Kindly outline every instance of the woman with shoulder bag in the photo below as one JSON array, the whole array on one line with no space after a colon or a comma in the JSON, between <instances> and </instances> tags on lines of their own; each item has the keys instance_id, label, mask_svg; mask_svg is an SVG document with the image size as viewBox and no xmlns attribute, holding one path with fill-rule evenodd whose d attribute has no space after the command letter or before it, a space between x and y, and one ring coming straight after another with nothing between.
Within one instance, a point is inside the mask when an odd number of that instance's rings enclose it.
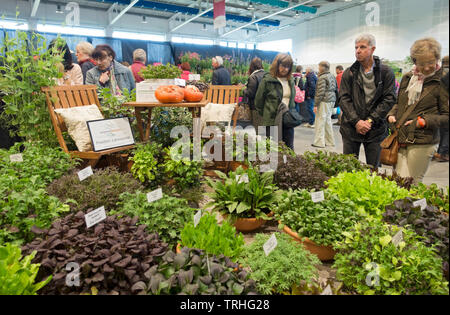
<instances>
[{"instance_id":1,"label":"woman with shoulder bag","mask_svg":"<svg viewBox=\"0 0 450 315\"><path fill-rule=\"evenodd\" d=\"M388 122L396 127L398 134L397 140L400 146L398 153L398 158L395 170L401 177L413 177L416 183L422 181L439 141L439 128L449 125L449 116L448 92L441 83L442 72L439 65L441 50L441 46L434 38L424 38L415 42L411 48L410 55L415 65L412 71L406 74L402 79L399 91L397 103L387 115Z\"/></svg>"},{"instance_id":2,"label":"woman with shoulder bag","mask_svg":"<svg viewBox=\"0 0 450 315\"><path fill-rule=\"evenodd\" d=\"M287 126L284 122L284 114L292 108L296 113L294 100L295 96L295 89L294 82L292 75L293 60L289 54L279 53L275 58L270 68L270 72L265 74L260 84L255 97L255 106L258 112L262 117L262 123L268 130L270 126L275 126L278 130L278 138L282 140L289 148L294 149L294 128ZM267 129L266 135L270 135Z\"/></svg>"}]
</instances>

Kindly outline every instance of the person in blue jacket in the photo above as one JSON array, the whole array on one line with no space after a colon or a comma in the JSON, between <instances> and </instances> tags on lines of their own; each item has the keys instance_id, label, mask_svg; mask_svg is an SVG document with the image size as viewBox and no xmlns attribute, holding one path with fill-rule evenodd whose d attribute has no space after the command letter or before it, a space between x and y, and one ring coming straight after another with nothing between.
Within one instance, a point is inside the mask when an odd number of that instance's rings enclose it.
<instances>
[{"instance_id":1,"label":"person in blue jacket","mask_svg":"<svg viewBox=\"0 0 450 315\"><path fill-rule=\"evenodd\" d=\"M315 127L314 123L315 121L314 106L314 101L316 90L317 77L313 70L311 68L307 68L306 71L306 82L304 86L305 92L305 103L307 112L309 117L309 121L307 125L307 127L313 128Z\"/></svg>"}]
</instances>

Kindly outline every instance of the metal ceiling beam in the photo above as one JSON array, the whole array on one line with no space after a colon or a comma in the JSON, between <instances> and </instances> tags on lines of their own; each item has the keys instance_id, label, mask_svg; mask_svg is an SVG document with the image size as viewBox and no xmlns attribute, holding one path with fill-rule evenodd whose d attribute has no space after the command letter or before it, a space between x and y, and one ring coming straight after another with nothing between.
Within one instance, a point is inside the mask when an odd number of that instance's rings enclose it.
<instances>
[{"instance_id":1,"label":"metal ceiling beam","mask_svg":"<svg viewBox=\"0 0 450 315\"><path fill-rule=\"evenodd\" d=\"M29 16L34 17L36 15L40 2L40 0L34 0L34 2L32 8L31 15Z\"/></svg>"},{"instance_id":2,"label":"metal ceiling beam","mask_svg":"<svg viewBox=\"0 0 450 315\"><path fill-rule=\"evenodd\" d=\"M259 4L268 5L276 7L286 8L289 7L290 3L289 1L273 0L243 0L247 2L252 2L253 4L257 3ZM302 5L292 9L293 10L305 12L314 14L317 12L317 8Z\"/></svg>"},{"instance_id":3,"label":"metal ceiling beam","mask_svg":"<svg viewBox=\"0 0 450 315\"><path fill-rule=\"evenodd\" d=\"M185 25L202 16L208 12L214 9L212 8L214 7L209 7L211 8L207 9L193 17L187 20L181 24L177 26L170 30L170 32L173 32Z\"/></svg>"},{"instance_id":4,"label":"metal ceiling beam","mask_svg":"<svg viewBox=\"0 0 450 315\"><path fill-rule=\"evenodd\" d=\"M293 9L299 6L307 4L312 2L315 0L310 0L300 3L296 4L292 6L276 12L263 17L246 24L238 27L220 36L220 37L224 37L233 33L241 29L249 26L253 24L269 18L271 17L282 13Z\"/></svg>"},{"instance_id":5,"label":"metal ceiling beam","mask_svg":"<svg viewBox=\"0 0 450 315\"><path fill-rule=\"evenodd\" d=\"M124 9L110 22L110 26L116 22L128 11L138 2L140 1L138 0L134 0Z\"/></svg>"}]
</instances>

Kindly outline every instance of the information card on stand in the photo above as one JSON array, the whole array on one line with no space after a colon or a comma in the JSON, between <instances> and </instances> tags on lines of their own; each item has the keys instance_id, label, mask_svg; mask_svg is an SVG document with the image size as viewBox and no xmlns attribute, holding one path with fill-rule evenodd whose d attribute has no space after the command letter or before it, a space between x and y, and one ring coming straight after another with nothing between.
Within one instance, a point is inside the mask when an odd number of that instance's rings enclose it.
<instances>
[{"instance_id":1,"label":"information card on stand","mask_svg":"<svg viewBox=\"0 0 450 315\"><path fill-rule=\"evenodd\" d=\"M162 190L163 189L159 188L153 191L148 193L147 195L147 199L149 203L156 201L162 198L163 196Z\"/></svg>"},{"instance_id":2,"label":"information card on stand","mask_svg":"<svg viewBox=\"0 0 450 315\"><path fill-rule=\"evenodd\" d=\"M264 250L266 256L268 256L277 246L277 240L275 234L272 234L272 235L268 240L263 246L263 250Z\"/></svg>"},{"instance_id":3,"label":"information card on stand","mask_svg":"<svg viewBox=\"0 0 450 315\"><path fill-rule=\"evenodd\" d=\"M427 205L427 202L425 198L424 199L418 200L414 202L413 203L413 207L417 207L420 206L421 210L422 210L426 209Z\"/></svg>"},{"instance_id":4,"label":"information card on stand","mask_svg":"<svg viewBox=\"0 0 450 315\"><path fill-rule=\"evenodd\" d=\"M324 192L322 191L318 191L320 192L311 192L311 198L314 203L315 203L319 202L324 201L325 197L324 199Z\"/></svg>"},{"instance_id":5,"label":"information card on stand","mask_svg":"<svg viewBox=\"0 0 450 315\"><path fill-rule=\"evenodd\" d=\"M20 154L16 154L10 155L10 161L13 162L23 162L23 158L22 154L18 153Z\"/></svg>"},{"instance_id":6,"label":"information card on stand","mask_svg":"<svg viewBox=\"0 0 450 315\"><path fill-rule=\"evenodd\" d=\"M199 210L194 216L194 226L195 228L198 224L200 220L202 215L201 210Z\"/></svg>"},{"instance_id":7,"label":"information card on stand","mask_svg":"<svg viewBox=\"0 0 450 315\"><path fill-rule=\"evenodd\" d=\"M89 228L106 219L106 214L104 206L92 211L85 215L85 219L87 227L88 228Z\"/></svg>"},{"instance_id":8,"label":"information card on stand","mask_svg":"<svg viewBox=\"0 0 450 315\"><path fill-rule=\"evenodd\" d=\"M78 172L78 176L80 181L82 181L87 178L93 175L93 171L90 165L84 169Z\"/></svg>"}]
</instances>

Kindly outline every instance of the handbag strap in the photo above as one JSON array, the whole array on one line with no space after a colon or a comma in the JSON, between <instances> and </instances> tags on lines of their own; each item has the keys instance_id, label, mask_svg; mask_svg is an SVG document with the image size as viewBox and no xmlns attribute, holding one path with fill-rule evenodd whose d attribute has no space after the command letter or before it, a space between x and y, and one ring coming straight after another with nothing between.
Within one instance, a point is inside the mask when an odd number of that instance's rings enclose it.
<instances>
[{"instance_id":1,"label":"handbag strap","mask_svg":"<svg viewBox=\"0 0 450 315\"><path fill-rule=\"evenodd\" d=\"M411 105L410 105L401 118L395 126L396 129L399 129L405 122L408 117L416 107L419 102L426 96L431 93L431 91L434 89L430 89L423 93L417 102Z\"/></svg>"}]
</instances>

